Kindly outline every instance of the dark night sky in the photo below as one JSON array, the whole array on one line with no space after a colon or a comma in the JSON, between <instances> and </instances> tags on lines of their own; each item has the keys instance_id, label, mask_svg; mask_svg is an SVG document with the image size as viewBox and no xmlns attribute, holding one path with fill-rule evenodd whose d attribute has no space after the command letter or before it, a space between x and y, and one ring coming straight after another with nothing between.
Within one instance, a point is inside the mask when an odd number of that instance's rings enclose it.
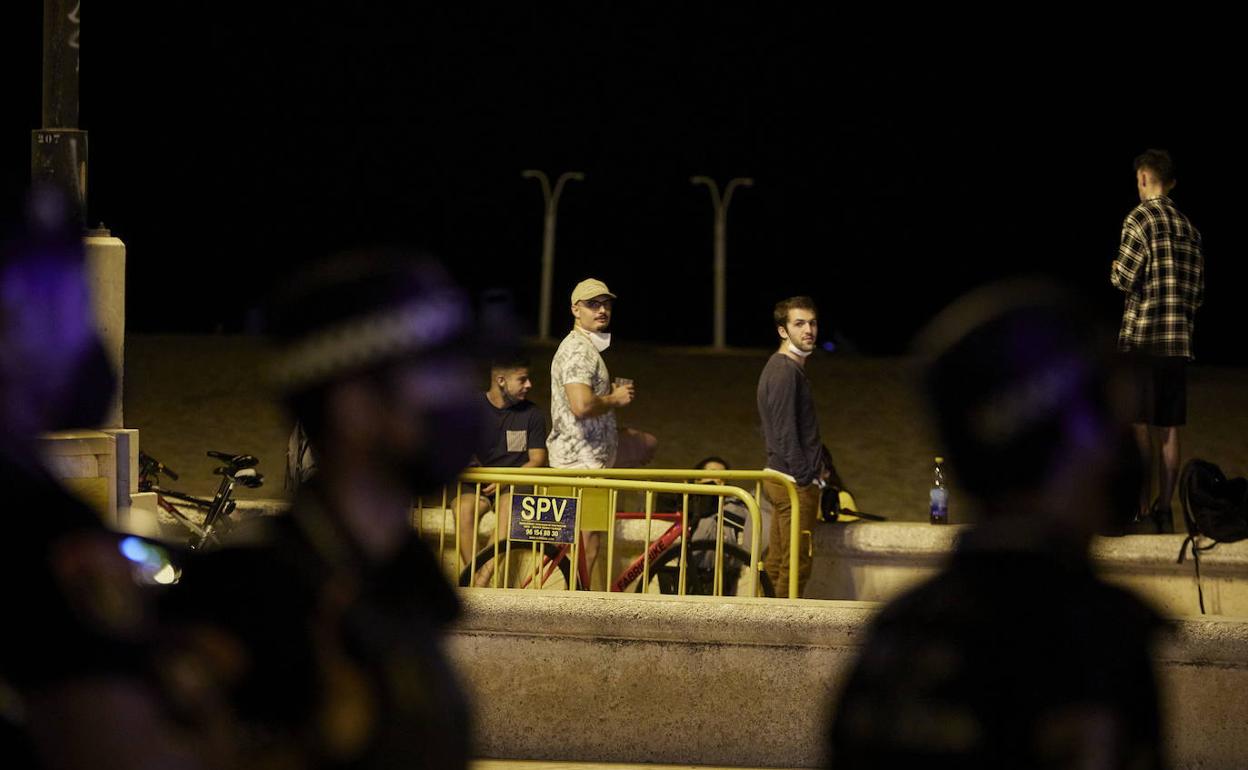
<instances>
[{"instance_id":1,"label":"dark night sky","mask_svg":"<svg viewBox=\"0 0 1248 770\"><path fill-rule=\"evenodd\" d=\"M781 296L809 292L820 302L824 321L865 352L899 352L925 318L964 289L996 276L1039 271L1081 288L1111 316L1121 303L1106 281L1122 217L1136 201L1131 159L1148 146L1169 147L1180 164L1176 200L1206 236L1208 300L1198 320L1197 353L1202 361L1247 363L1236 298L1248 274L1233 230L1243 121L1233 103L1244 69L1217 40L1167 27L1163 56L1132 34L1061 20L978 18L904 30L794 4L452 4L382 12L292 6L261 12L251 5L194 4L157 19L152 9L93 4L83 15L82 124L91 134L90 218L107 224L129 244L129 324L134 331L241 331L266 286L309 257L358 242L401 242L442 254L473 291L504 286L531 327L536 325L542 207L537 185L519 176L521 168L585 171L561 201L556 264L556 330L572 283L593 273L621 295L615 330L623 337L678 344L709 343L711 328L711 210L706 191L688 184L691 174L754 176L756 187L738 191L729 216L729 343L770 345L769 307ZM29 130L38 124L40 12L36 6L4 32L17 61L6 68L21 111L5 111L1 173L7 190L29 178Z\"/></svg>"}]
</instances>

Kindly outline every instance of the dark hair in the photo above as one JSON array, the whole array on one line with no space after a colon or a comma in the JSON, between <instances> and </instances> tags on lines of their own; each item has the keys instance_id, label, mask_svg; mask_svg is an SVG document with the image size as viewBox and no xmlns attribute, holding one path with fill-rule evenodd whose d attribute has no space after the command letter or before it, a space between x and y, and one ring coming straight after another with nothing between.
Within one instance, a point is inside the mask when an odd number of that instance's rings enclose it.
<instances>
[{"instance_id":1,"label":"dark hair","mask_svg":"<svg viewBox=\"0 0 1248 770\"><path fill-rule=\"evenodd\" d=\"M712 455L700 460L693 468L697 470L704 470L710 463L715 462L723 465L725 470L730 470L731 468L730 464L721 457Z\"/></svg>"},{"instance_id":2,"label":"dark hair","mask_svg":"<svg viewBox=\"0 0 1248 770\"><path fill-rule=\"evenodd\" d=\"M787 324L790 309L802 309L817 313L817 309L813 299L808 296L795 296L779 301L774 308L773 317L775 326L782 327Z\"/></svg>"},{"instance_id":3,"label":"dark hair","mask_svg":"<svg viewBox=\"0 0 1248 770\"><path fill-rule=\"evenodd\" d=\"M495 356L492 360L490 366L491 370L511 370L523 368L530 368L530 361L527 355L520 352L512 352L514 353L500 354Z\"/></svg>"},{"instance_id":4,"label":"dark hair","mask_svg":"<svg viewBox=\"0 0 1248 770\"><path fill-rule=\"evenodd\" d=\"M1164 185L1169 185L1175 181L1175 165L1168 151L1161 149L1148 149L1134 160L1134 167L1136 171L1146 168L1153 172Z\"/></svg>"}]
</instances>

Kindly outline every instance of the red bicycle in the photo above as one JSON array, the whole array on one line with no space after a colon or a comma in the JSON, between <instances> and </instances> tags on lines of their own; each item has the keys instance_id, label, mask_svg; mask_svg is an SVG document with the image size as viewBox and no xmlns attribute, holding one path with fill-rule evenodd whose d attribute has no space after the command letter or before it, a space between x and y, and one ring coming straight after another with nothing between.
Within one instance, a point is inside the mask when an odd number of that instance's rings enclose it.
<instances>
[{"instance_id":1,"label":"red bicycle","mask_svg":"<svg viewBox=\"0 0 1248 770\"><path fill-rule=\"evenodd\" d=\"M681 593L681 539L685 539L686 559L683 593L687 595L715 595L715 561L722 558L722 595L749 595L749 585L755 585L753 595L775 597L774 587L767 573L759 570L756 581L750 581L750 553L738 544L744 528L744 518L724 510L724 539L717 550L717 540L692 537L701 521L717 514L713 510L702 514L690 511L687 527L682 527L681 512L651 513L651 520L670 522L670 526L612 580L608 590L672 594ZM568 590L571 578L571 545L503 540L485 547L476 554L473 565L463 568L458 584L495 587L534 588L534 580L542 590ZM591 582L582 533L578 550L576 589L586 589ZM644 512L620 512L615 515L616 521L645 520ZM646 559L649 563L649 582L642 586Z\"/></svg>"},{"instance_id":2,"label":"red bicycle","mask_svg":"<svg viewBox=\"0 0 1248 770\"><path fill-rule=\"evenodd\" d=\"M214 474L222 477L215 494L211 500L201 498L159 486L159 477L163 475L178 481L178 474L159 461L141 451L139 457L140 472L138 482L139 492L156 492L158 506L191 532L187 546L193 551L218 542L219 530L228 523L236 505L233 495L235 487L257 488L263 485L263 475L254 470L259 461L255 456L208 451L207 455L221 462L220 466L214 469ZM196 522L188 514L172 503L170 499L190 505L203 512L202 521Z\"/></svg>"}]
</instances>

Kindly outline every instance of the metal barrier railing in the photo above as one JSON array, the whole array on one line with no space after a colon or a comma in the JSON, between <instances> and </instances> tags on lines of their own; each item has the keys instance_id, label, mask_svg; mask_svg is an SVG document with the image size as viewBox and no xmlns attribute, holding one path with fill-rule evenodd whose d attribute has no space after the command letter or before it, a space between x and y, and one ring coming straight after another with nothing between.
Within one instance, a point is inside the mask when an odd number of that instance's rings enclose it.
<instances>
[{"instance_id":1,"label":"metal barrier railing","mask_svg":"<svg viewBox=\"0 0 1248 770\"><path fill-rule=\"evenodd\" d=\"M587 477L584 468L574 473L542 473L548 469L478 468L464 472L455 486L471 486L474 542L480 526L480 504L482 485L495 484L494 502L497 518L495 541L471 559L466 570L469 584L475 584L477 560L493 548L494 574L489 577L495 586L499 583L498 556L503 552L501 581L510 586L511 553L509 507L501 503L515 494L516 486L547 492L551 487L570 488L578 501L585 501L585 490L602 490L607 493L605 526L595 528L607 531L606 584L609 590L620 590L640 577L642 590L649 590L653 563L679 538L678 593L686 592L690 539L688 504L690 495L713 496L719 499L714 547L713 593L721 596L725 587L725 564L731 555L735 568L747 569L724 542L724 499L738 499L747 510L751 532L746 591L756 593L761 584L759 558L761 535L761 515L756 498L739 487L733 486ZM581 549L583 516L577 516L571 544L560 549L532 544L532 559L527 568L534 570L528 584L538 587L548 582L558 569L567 575L566 586L571 591L586 580ZM615 551L615 524L627 517L645 522L644 549L632 568L623 570L618 580L612 580ZM617 494L627 491L645 493L645 514L627 514L617 511ZM655 495L666 493L682 496L681 511L673 513L654 512ZM449 490L444 488L441 494L441 513L453 516L456 553L460 550L459 510L448 510ZM657 539L652 537L652 523L667 520L673 525ZM437 528L439 552L446 552L446 522ZM417 500L418 526L423 532L425 500ZM687 476L710 477L711 473L681 471Z\"/></svg>"},{"instance_id":2,"label":"metal barrier railing","mask_svg":"<svg viewBox=\"0 0 1248 770\"><path fill-rule=\"evenodd\" d=\"M511 468L480 468L473 471L494 471L525 475L553 476L562 478L591 476L596 478L648 481L695 479L714 479L729 482L755 482L754 495L755 500L762 500L762 482L771 481L785 487L791 505L790 528L790 558L787 594L789 598L799 598L799 560L797 556L801 541L799 498L795 481L789 476L774 470L644 469L625 468L599 469ZM807 549L813 551L813 533L807 532ZM781 587L776 585L777 596L782 594Z\"/></svg>"}]
</instances>

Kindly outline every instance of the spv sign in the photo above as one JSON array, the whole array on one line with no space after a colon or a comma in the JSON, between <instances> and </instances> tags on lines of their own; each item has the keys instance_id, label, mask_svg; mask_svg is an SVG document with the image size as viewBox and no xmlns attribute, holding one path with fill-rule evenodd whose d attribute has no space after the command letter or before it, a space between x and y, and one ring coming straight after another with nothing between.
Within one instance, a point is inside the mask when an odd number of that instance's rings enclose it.
<instances>
[{"instance_id":1,"label":"spv sign","mask_svg":"<svg viewBox=\"0 0 1248 770\"><path fill-rule=\"evenodd\" d=\"M578 500L573 497L563 497L514 494L512 500L510 540L571 544L574 538Z\"/></svg>"}]
</instances>

